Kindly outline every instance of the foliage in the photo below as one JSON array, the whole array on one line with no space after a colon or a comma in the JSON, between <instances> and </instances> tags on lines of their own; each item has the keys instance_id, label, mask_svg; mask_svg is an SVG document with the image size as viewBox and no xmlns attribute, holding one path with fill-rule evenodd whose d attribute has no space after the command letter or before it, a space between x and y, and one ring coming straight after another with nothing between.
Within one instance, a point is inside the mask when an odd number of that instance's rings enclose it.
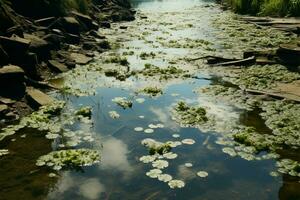
<instances>
[{"instance_id":1,"label":"foliage","mask_svg":"<svg viewBox=\"0 0 300 200\"><path fill-rule=\"evenodd\" d=\"M236 12L243 14L248 14L261 15L266 16L264 15L273 16L300 16L300 0L225 0L225 2L229 4Z\"/></svg>"}]
</instances>

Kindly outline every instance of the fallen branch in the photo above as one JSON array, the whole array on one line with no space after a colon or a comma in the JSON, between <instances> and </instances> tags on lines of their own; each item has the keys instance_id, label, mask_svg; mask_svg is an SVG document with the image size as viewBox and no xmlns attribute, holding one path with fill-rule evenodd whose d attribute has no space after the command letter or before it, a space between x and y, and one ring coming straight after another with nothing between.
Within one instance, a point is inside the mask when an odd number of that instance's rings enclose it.
<instances>
[{"instance_id":1,"label":"fallen branch","mask_svg":"<svg viewBox=\"0 0 300 200\"><path fill-rule=\"evenodd\" d=\"M250 65L254 64L256 60L255 56L251 56L251 57L244 59L237 60L225 62L215 64L215 66L229 66L233 65L235 66L246 65Z\"/></svg>"}]
</instances>

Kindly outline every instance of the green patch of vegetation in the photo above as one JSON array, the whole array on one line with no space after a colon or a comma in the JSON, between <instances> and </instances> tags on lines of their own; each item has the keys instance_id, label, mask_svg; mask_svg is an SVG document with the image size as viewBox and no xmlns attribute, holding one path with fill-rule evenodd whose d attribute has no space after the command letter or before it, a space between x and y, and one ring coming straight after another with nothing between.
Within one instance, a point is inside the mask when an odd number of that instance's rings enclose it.
<instances>
[{"instance_id":1,"label":"green patch of vegetation","mask_svg":"<svg viewBox=\"0 0 300 200\"><path fill-rule=\"evenodd\" d=\"M125 53L124 51L122 55L125 56L129 56L134 55L134 51L126 51Z\"/></svg>"},{"instance_id":2,"label":"green patch of vegetation","mask_svg":"<svg viewBox=\"0 0 300 200\"><path fill-rule=\"evenodd\" d=\"M159 142L153 139L147 138L143 140L142 139L142 144L149 149L149 154L152 155L158 154L162 155L171 151L172 147L171 146L168 142L165 143Z\"/></svg>"},{"instance_id":3,"label":"green patch of vegetation","mask_svg":"<svg viewBox=\"0 0 300 200\"><path fill-rule=\"evenodd\" d=\"M92 108L88 106L84 106L86 107L81 107L80 109L75 112L75 115L84 117L91 118L92 112Z\"/></svg>"},{"instance_id":4,"label":"green patch of vegetation","mask_svg":"<svg viewBox=\"0 0 300 200\"><path fill-rule=\"evenodd\" d=\"M278 65L266 65L264 66L252 66L241 70L241 72L235 77L230 79L232 82L236 84L245 88L256 89L260 90L265 89L267 89L275 87L278 82L285 83L289 83L294 81L300 79L300 75L297 73L291 72L287 70L284 66Z\"/></svg>"},{"instance_id":5,"label":"green patch of vegetation","mask_svg":"<svg viewBox=\"0 0 300 200\"><path fill-rule=\"evenodd\" d=\"M284 174L288 174L292 176L296 176L300 177L300 163L299 161L295 161L290 159L282 159L278 161L277 160L276 166L277 164L278 170L279 172Z\"/></svg>"},{"instance_id":6,"label":"green patch of vegetation","mask_svg":"<svg viewBox=\"0 0 300 200\"><path fill-rule=\"evenodd\" d=\"M300 16L300 1L296 0L243 0L223 0L223 2L225 2L229 4L236 12L243 14L250 14L268 16Z\"/></svg>"},{"instance_id":7,"label":"green patch of vegetation","mask_svg":"<svg viewBox=\"0 0 300 200\"><path fill-rule=\"evenodd\" d=\"M203 124L207 122L208 120L208 118L206 114L206 110L204 108L200 107L193 107L186 104L185 102L181 101L179 102L178 102L174 109L176 117L176 120L181 124L189 126L195 126Z\"/></svg>"},{"instance_id":8,"label":"green patch of vegetation","mask_svg":"<svg viewBox=\"0 0 300 200\"><path fill-rule=\"evenodd\" d=\"M149 58L155 58L156 54L153 52L148 53L144 52L143 51L140 55L140 58L143 60L145 60Z\"/></svg>"},{"instance_id":9,"label":"green patch of vegetation","mask_svg":"<svg viewBox=\"0 0 300 200\"><path fill-rule=\"evenodd\" d=\"M272 141L268 140L269 136L270 135L258 134L253 127L245 127L233 135L234 140L239 143L244 144L247 146L250 146L255 147L255 148L257 152L264 151L269 151L272 147L273 146Z\"/></svg>"},{"instance_id":10,"label":"green patch of vegetation","mask_svg":"<svg viewBox=\"0 0 300 200\"><path fill-rule=\"evenodd\" d=\"M229 103L237 107L249 110L251 110L256 106L260 105L260 101L252 95L250 95L243 91L239 89L231 87L228 87L220 85L211 85L206 87L198 89L198 92L205 93L205 94L213 97L219 99L224 100Z\"/></svg>"},{"instance_id":11,"label":"green patch of vegetation","mask_svg":"<svg viewBox=\"0 0 300 200\"><path fill-rule=\"evenodd\" d=\"M122 107L123 109L130 108L132 107L133 103L130 99L129 101L126 97L116 97L113 99L111 100L116 103L118 105Z\"/></svg>"},{"instance_id":12,"label":"green patch of vegetation","mask_svg":"<svg viewBox=\"0 0 300 200\"><path fill-rule=\"evenodd\" d=\"M169 66L166 68L161 68L157 66L147 63L146 62L145 67L140 73L147 77L150 77L159 76L160 81L161 80L165 80L173 78L186 77L190 77L190 74L188 74L188 71L184 70L178 68L173 66Z\"/></svg>"},{"instance_id":13,"label":"green patch of vegetation","mask_svg":"<svg viewBox=\"0 0 300 200\"><path fill-rule=\"evenodd\" d=\"M85 166L89 166L96 163L100 162L100 155L98 151L89 149L73 149L69 150L63 150L50 152L49 154L39 157L36 163L37 166L46 166L50 167L55 170L59 170L65 168L71 168Z\"/></svg>"},{"instance_id":14,"label":"green patch of vegetation","mask_svg":"<svg viewBox=\"0 0 300 200\"><path fill-rule=\"evenodd\" d=\"M128 66L129 64L129 63L126 57L113 56L104 60L105 63L116 63L124 66Z\"/></svg>"},{"instance_id":15,"label":"green patch of vegetation","mask_svg":"<svg viewBox=\"0 0 300 200\"><path fill-rule=\"evenodd\" d=\"M164 94L163 93L162 89L157 87L146 87L141 90L139 91L145 94L149 95L153 97L160 95Z\"/></svg>"}]
</instances>

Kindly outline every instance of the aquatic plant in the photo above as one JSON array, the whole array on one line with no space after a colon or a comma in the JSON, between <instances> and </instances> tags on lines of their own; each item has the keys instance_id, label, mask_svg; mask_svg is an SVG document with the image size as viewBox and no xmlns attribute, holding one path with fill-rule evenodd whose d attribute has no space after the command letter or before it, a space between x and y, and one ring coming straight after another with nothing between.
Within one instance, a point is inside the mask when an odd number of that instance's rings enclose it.
<instances>
[{"instance_id":1,"label":"aquatic plant","mask_svg":"<svg viewBox=\"0 0 300 200\"><path fill-rule=\"evenodd\" d=\"M114 63L119 64L124 66L128 66L129 64L129 63L126 57L112 56L110 57L105 59L104 62L105 63Z\"/></svg>"},{"instance_id":2,"label":"aquatic plant","mask_svg":"<svg viewBox=\"0 0 300 200\"><path fill-rule=\"evenodd\" d=\"M125 97L116 97L113 99L111 100L116 103L116 104L120 106L124 109L129 108L131 108L133 104L131 100L127 100L127 98Z\"/></svg>"},{"instance_id":3,"label":"aquatic plant","mask_svg":"<svg viewBox=\"0 0 300 200\"><path fill-rule=\"evenodd\" d=\"M197 172L197 175L202 178L204 178L208 176L208 173L205 171L201 171Z\"/></svg>"},{"instance_id":4,"label":"aquatic plant","mask_svg":"<svg viewBox=\"0 0 300 200\"><path fill-rule=\"evenodd\" d=\"M191 139L185 139L181 141L184 145L185 144L190 145L195 144L195 140Z\"/></svg>"},{"instance_id":5,"label":"aquatic plant","mask_svg":"<svg viewBox=\"0 0 300 200\"><path fill-rule=\"evenodd\" d=\"M162 174L158 175L158 180L164 182L168 182L172 180L172 176L168 174Z\"/></svg>"},{"instance_id":6,"label":"aquatic plant","mask_svg":"<svg viewBox=\"0 0 300 200\"><path fill-rule=\"evenodd\" d=\"M236 84L245 88L256 89L261 90L265 89L274 88L279 82L284 83L289 83L294 81L300 79L300 75L297 73L288 71L286 67L279 65L274 65L256 66L257 65L242 69L238 74L239 75L228 79L231 81Z\"/></svg>"},{"instance_id":7,"label":"aquatic plant","mask_svg":"<svg viewBox=\"0 0 300 200\"><path fill-rule=\"evenodd\" d=\"M278 161L277 162L276 164L278 168L278 172L285 174L288 174L292 176L296 176L300 177L300 163L299 161L295 161L290 159L282 159Z\"/></svg>"},{"instance_id":8,"label":"aquatic plant","mask_svg":"<svg viewBox=\"0 0 300 200\"><path fill-rule=\"evenodd\" d=\"M206 111L204 108L200 107L193 107L186 104L185 102L181 101L179 102L178 102L174 109L175 119L181 124L191 126L200 125L205 123L208 121L208 117L206 115Z\"/></svg>"},{"instance_id":9,"label":"aquatic plant","mask_svg":"<svg viewBox=\"0 0 300 200\"><path fill-rule=\"evenodd\" d=\"M153 129L149 128L147 129L145 129L144 132L147 133L153 133L155 131Z\"/></svg>"},{"instance_id":10,"label":"aquatic plant","mask_svg":"<svg viewBox=\"0 0 300 200\"><path fill-rule=\"evenodd\" d=\"M109 111L109 116L114 119L116 119L120 118L120 114L115 111Z\"/></svg>"},{"instance_id":11,"label":"aquatic plant","mask_svg":"<svg viewBox=\"0 0 300 200\"><path fill-rule=\"evenodd\" d=\"M164 158L169 159L174 159L178 157L178 155L177 154L172 152L167 152L169 153L164 153L163 156Z\"/></svg>"},{"instance_id":12,"label":"aquatic plant","mask_svg":"<svg viewBox=\"0 0 300 200\"><path fill-rule=\"evenodd\" d=\"M152 155L157 154L155 153L162 155L169 152L172 148L168 142L165 143L159 142L155 140L150 138L147 138L141 141L142 145L143 145L149 149L149 154Z\"/></svg>"},{"instance_id":13,"label":"aquatic plant","mask_svg":"<svg viewBox=\"0 0 300 200\"><path fill-rule=\"evenodd\" d=\"M143 127L136 127L135 126L134 131L139 132L140 132L144 130Z\"/></svg>"},{"instance_id":14,"label":"aquatic plant","mask_svg":"<svg viewBox=\"0 0 300 200\"><path fill-rule=\"evenodd\" d=\"M169 165L168 161L164 160L156 160L152 162L152 165L154 168L163 169L169 166Z\"/></svg>"},{"instance_id":15,"label":"aquatic plant","mask_svg":"<svg viewBox=\"0 0 300 200\"><path fill-rule=\"evenodd\" d=\"M179 78L179 77L183 78L186 77L190 77L190 75L188 72L188 71L181 69L177 67L171 66L166 67L168 68L161 68L157 66L150 64L145 64L145 68L142 70L137 72L147 77L152 77L159 76L159 79L162 80L166 80L174 78Z\"/></svg>"},{"instance_id":16,"label":"aquatic plant","mask_svg":"<svg viewBox=\"0 0 300 200\"><path fill-rule=\"evenodd\" d=\"M172 180L168 182L169 187L173 189L178 188L182 188L186 185L185 184L182 180Z\"/></svg>"},{"instance_id":17,"label":"aquatic plant","mask_svg":"<svg viewBox=\"0 0 300 200\"><path fill-rule=\"evenodd\" d=\"M150 87L146 87L140 90L139 91L139 92L149 95L153 97L160 95L164 94L163 93L162 89L157 87L153 87L149 86Z\"/></svg>"},{"instance_id":18,"label":"aquatic plant","mask_svg":"<svg viewBox=\"0 0 300 200\"><path fill-rule=\"evenodd\" d=\"M76 111L75 114L75 115L85 117L90 118L92 114L92 108L88 106L83 107L79 108L80 109Z\"/></svg>"},{"instance_id":19,"label":"aquatic plant","mask_svg":"<svg viewBox=\"0 0 300 200\"><path fill-rule=\"evenodd\" d=\"M140 161L146 164L149 163L151 163L156 160L157 156L158 155L146 155L148 156L143 156L139 158Z\"/></svg>"},{"instance_id":20,"label":"aquatic plant","mask_svg":"<svg viewBox=\"0 0 300 200\"><path fill-rule=\"evenodd\" d=\"M211 85L209 86L200 88L200 89L196 91L199 93L203 93L209 96L216 97L219 99L223 100L239 108L250 110L254 110L252 109L260 104L260 102L255 96L247 94L247 93L237 88L223 86L221 85Z\"/></svg>"},{"instance_id":21,"label":"aquatic plant","mask_svg":"<svg viewBox=\"0 0 300 200\"><path fill-rule=\"evenodd\" d=\"M153 52L148 53L144 52L143 51L140 55L140 58L143 60L145 60L149 58L155 58L156 54Z\"/></svg>"},{"instance_id":22,"label":"aquatic plant","mask_svg":"<svg viewBox=\"0 0 300 200\"><path fill-rule=\"evenodd\" d=\"M7 149L0 149L0 159L3 155L4 156L8 154L9 154L9 150Z\"/></svg>"},{"instance_id":23,"label":"aquatic plant","mask_svg":"<svg viewBox=\"0 0 300 200\"><path fill-rule=\"evenodd\" d=\"M159 175L162 174L162 171L158 169L153 169L151 170L145 174L151 178L158 178Z\"/></svg>"},{"instance_id":24,"label":"aquatic plant","mask_svg":"<svg viewBox=\"0 0 300 200\"><path fill-rule=\"evenodd\" d=\"M16 125L10 125L2 129L1 133L0 134L0 141L4 139L7 136L15 134L17 131L21 129L26 127L35 128L41 130L47 130L54 133L59 131L60 129L59 127L51 125L55 122L50 121L52 120L51 119L60 114L61 111L65 105L65 102L61 101L56 101L51 104L40 107L40 109L25 117L21 119L21 121Z\"/></svg>"},{"instance_id":25,"label":"aquatic plant","mask_svg":"<svg viewBox=\"0 0 300 200\"><path fill-rule=\"evenodd\" d=\"M100 162L100 155L98 151L89 149L69 149L71 150L66 150L54 151L40 157L38 159L36 163L37 166L46 166L50 167L55 170L59 170L63 168L72 167L89 166L96 163Z\"/></svg>"}]
</instances>

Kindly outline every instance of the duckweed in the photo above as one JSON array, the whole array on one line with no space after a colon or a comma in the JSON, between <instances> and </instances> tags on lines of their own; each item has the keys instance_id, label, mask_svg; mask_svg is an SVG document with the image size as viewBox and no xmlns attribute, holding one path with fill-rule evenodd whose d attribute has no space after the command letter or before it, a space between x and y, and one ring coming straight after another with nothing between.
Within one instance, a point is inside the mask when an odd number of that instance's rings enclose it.
<instances>
[{"instance_id":1,"label":"duckweed","mask_svg":"<svg viewBox=\"0 0 300 200\"><path fill-rule=\"evenodd\" d=\"M171 182L170 180L168 184L169 186L169 187L173 189L178 188L182 188L186 185L185 184L182 180L171 180Z\"/></svg>"},{"instance_id":2,"label":"duckweed","mask_svg":"<svg viewBox=\"0 0 300 200\"><path fill-rule=\"evenodd\" d=\"M172 148L168 142L165 143L159 142L153 139L147 138L141 141L142 144L149 149L149 154L152 155L157 154L155 153L162 155L169 152Z\"/></svg>"},{"instance_id":3,"label":"duckweed","mask_svg":"<svg viewBox=\"0 0 300 200\"><path fill-rule=\"evenodd\" d=\"M86 107L81 107L80 109L75 112L75 115L79 116L86 117L90 118L92 114L92 108L88 106L84 106Z\"/></svg>"},{"instance_id":4,"label":"duckweed","mask_svg":"<svg viewBox=\"0 0 300 200\"><path fill-rule=\"evenodd\" d=\"M131 100L127 100L127 98L125 97L116 97L113 99L111 100L116 103L116 104L120 106L124 109L129 108L131 108L133 104Z\"/></svg>"},{"instance_id":5,"label":"duckweed","mask_svg":"<svg viewBox=\"0 0 300 200\"><path fill-rule=\"evenodd\" d=\"M8 154L9 154L9 150L7 149L0 149L0 159L3 155L4 156Z\"/></svg>"},{"instance_id":6,"label":"duckweed","mask_svg":"<svg viewBox=\"0 0 300 200\"><path fill-rule=\"evenodd\" d=\"M166 80L174 78L179 78L179 77L183 78L186 77L190 77L190 75L187 70L183 70L173 66L169 66L166 68L161 68L157 66L150 64L145 64L145 68L138 73L140 73L146 77L150 77L159 76L159 79L162 80Z\"/></svg>"},{"instance_id":7,"label":"duckweed","mask_svg":"<svg viewBox=\"0 0 300 200\"><path fill-rule=\"evenodd\" d=\"M278 82L285 83L289 83L294 81L300 79L300 75L297 73L291 72L286 69L286 67L279 65L274 65L256 66L257 65L242 69L240 73L238 73L238 76L233 77L229 79L229 80L233 82L233 83L245 88L256 89L260 90L274 88Z\"/></svg>"},{"instance_id":8,"label":"duckweed","mask_svg":"<svg viewBox=\"0 0 300 200\"><path fill-rule=\"evenodd\" d=\"M178 102L174 109L174 112L176 120L177 121L182 124L184 125L191 126L200 125L205 123L208 121L208 117L206 115L206 111L204 108L200 107L193 107L186 104L185 102L181 101L179 102Z\"/></svg>"},{"instance_id":9,"label":"duckweed","mask_svg":"<svg viewBox=\"0 0 300 200\"><path fill-rule=\"evenodd\" d=\"M70 150L66 150L54 151L40 157L38 159L36 163L37 166L46 166L50 167L55 170L59 170L63 168L72 167L90 166L91 165L100 162L100 155L98 151L89 149L72 149Z\"/></svg>"},{"instance_id":10,"label":"duckweed","mask_svg":"<svg viewBox=\"0 0 300 200\"><path fill-rule=\"evenodd\" d=\"M163 92L161 88L155 87L146 87L141 90L140 91L140 92L151 96L154 97L158 96L163 94Z\"/></svg>"}]
</instances>

